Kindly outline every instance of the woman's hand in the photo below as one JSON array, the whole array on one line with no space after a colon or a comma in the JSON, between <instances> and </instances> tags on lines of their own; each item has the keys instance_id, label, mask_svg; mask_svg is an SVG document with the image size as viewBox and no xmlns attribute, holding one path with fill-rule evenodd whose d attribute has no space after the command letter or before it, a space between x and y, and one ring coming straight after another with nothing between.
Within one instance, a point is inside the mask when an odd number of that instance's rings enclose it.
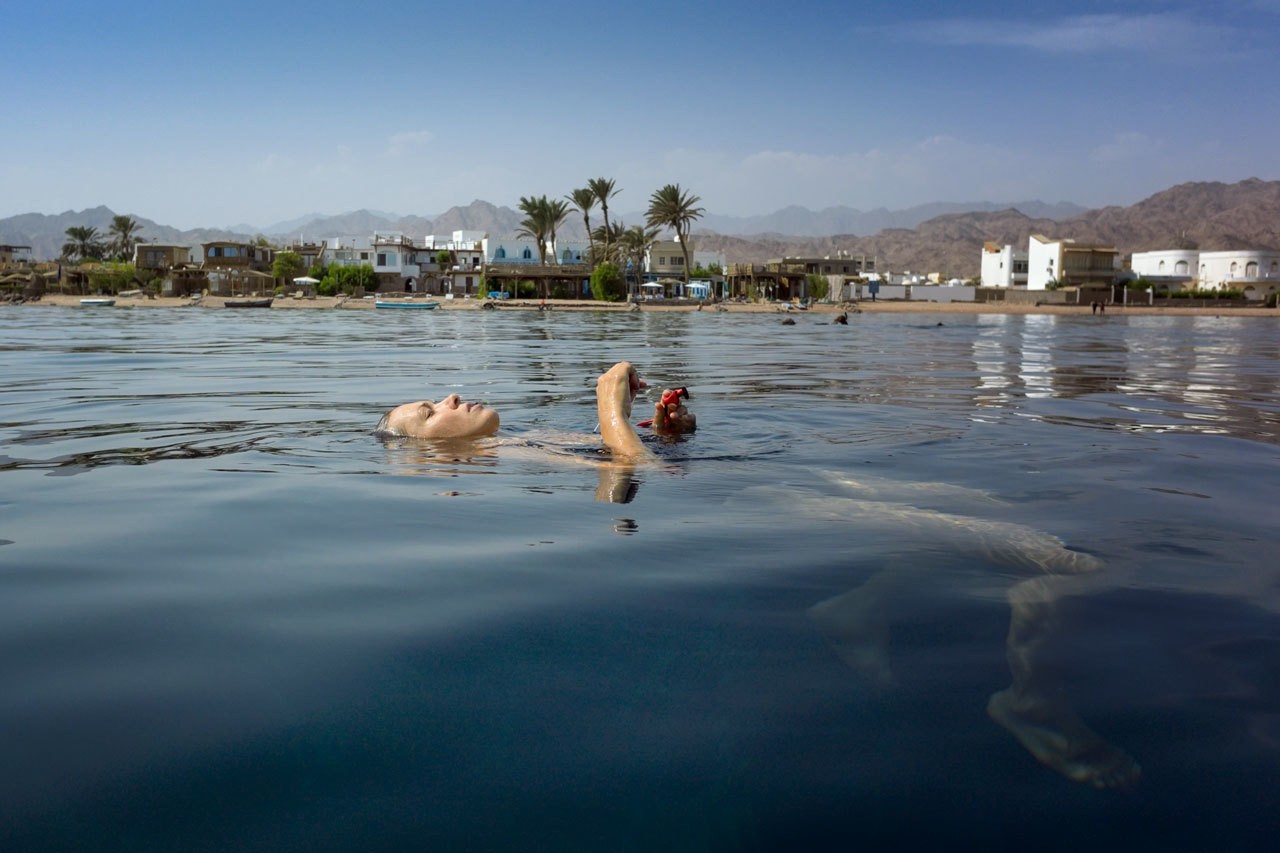
<instances>
[{"instance_id":1,"label":"woman's hand","mask_svg":"<svg viewBox=\"0 0 1280 853\"><path fill-rule=\"evenodd\" d=\"M696 431L696 416L687 409L682 401L688 397L688 391L682 388L676 391L664 390L659 401L655 403L655 413L653 421L653 428L656 433L674 435Z\"/></svg>"},{"instance_id":2,"label":"woman's hand","mask_svg":"<svg viewBox=\"0 0 1280 853\"><path fill-rule=\"evenodd\" d=\"M648 455L629 422L633 400L637 392L646 386L631 363L623 361L614 365L597 379L597 405L601 434L605 444L619 457L636 458Z\"/></svg>"},{"instance_id":3,"label":"woman's hand","mask_svg":"<svg viewBox=\"0 0 1280 853\"><path fill-rule=\"evenodd\" d=\"M647 386L630 362L623 361L614 365L597 379L597 396L599 405L617 406L625 417L629 417L633 401L639 390Z\"/></svg>"}]
</instances>

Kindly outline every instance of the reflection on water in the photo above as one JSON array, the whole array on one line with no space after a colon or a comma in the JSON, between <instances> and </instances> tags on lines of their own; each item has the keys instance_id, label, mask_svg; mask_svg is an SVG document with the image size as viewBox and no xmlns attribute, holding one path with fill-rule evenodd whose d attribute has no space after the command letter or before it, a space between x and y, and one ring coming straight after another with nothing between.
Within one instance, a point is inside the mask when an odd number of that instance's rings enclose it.
<instances>
[{"instance_id":1,"label":"reflection on water","mask_svg":"<svg viewBox=\"0 0 1280 853\"><path fill-rule=\"evenodd\" d=\"M529 312L325 312L107 311L0 309L0 731L0 836L5 850L90 848L217 849L820 849L965 843L1000 848L1014 835L1039 849L1096 847L1102 820L1118 845L1256 849L1273 840L1263 820L1279 791L1280 592L1269 509L1280 499L1280 340L1270 319L994 316L934 318L855 314L845 327L805 315L785 329L771 315ZM646 467L612 466L591 449L595 375L620 357L635 361L652 387L690 386L700 429ZM493 442L377 441L370 430L390 405L457 392L503 412L503 433Z\"/></svg>"}]
</instances>

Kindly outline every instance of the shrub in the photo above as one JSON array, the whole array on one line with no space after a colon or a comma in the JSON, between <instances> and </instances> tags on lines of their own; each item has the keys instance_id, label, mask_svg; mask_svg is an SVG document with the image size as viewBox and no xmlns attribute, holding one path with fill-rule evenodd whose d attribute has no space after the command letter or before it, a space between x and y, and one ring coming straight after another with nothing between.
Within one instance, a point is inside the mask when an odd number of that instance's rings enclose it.
<instances>
[{"instance_id":1,"label":"shrub","mask_svg":"<svg viewBox=\"0 0 1280 853\"><path fill-rule=\"evenodd\" d=\"M590 281L590 286L593 297L598 300L612 302L620 301L626 296L626 286L622 275L617 265L611 262L603 262L593 270Z\"/></svg>"}]
</instances>

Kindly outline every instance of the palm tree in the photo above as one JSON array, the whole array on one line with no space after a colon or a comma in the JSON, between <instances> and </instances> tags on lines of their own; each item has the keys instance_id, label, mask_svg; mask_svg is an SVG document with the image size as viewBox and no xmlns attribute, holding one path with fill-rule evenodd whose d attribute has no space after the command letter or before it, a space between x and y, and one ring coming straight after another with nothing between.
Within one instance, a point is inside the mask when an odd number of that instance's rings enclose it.
<instances>
[{"instance_id":1,"label":"palm tree","mask_svg":"<svg viewBox=\"0 0 1280 853\"><path fill-rule=\"evenodd\" d=\"M543 200L546 206L548 233L552 256L556 263L560 263L557 245L557 231L567 218L570 206L566 201L559 199L547 200L544 195Z\"/></svg>"},{"instance_id":2,"label":"palm tree","mask_svg":"<svg viewBox=\"0 0 1280 853\"><path fill-rule=\"evenodd\" d=\"M700 198L680 188L679 184L668 184L652 194L647 214L647 221L650 226L661 226L673 229L681 246L684 257L684 280L688 284L690 273L690 257L688 240L692 223L703 215L704 209L696 206Z\"/></svg>"},{"instance_id":3,"label":"palm tree","mask_svg":"<svg viewBox=\"0 0 1280 853\"><path fill-rule=\"evenodd\" d=\"M126 261L131 259L136 245L139 241L136 235L141 226L137 221L126 215L114 215L109 231L112 236L110 244L111 252L117 260Z\"/></svg>"},{"instance_id":4,"label":"palm tree","mask_svg":"<svg viewBox=\"0 0 1280 853\"><path fill-rule=\"evenodd\" d=\"M517 237L524 237L534 240L537 246L541 265L546 265L546 242L549 230L549 207L546 195L539 197L521 197L518 207L527 217L521 221L517 233Z\"/></svg>"},{"instance_id":5,"label":"palm tree","mask_svg":"<svg viewBox=\"0 0 1280 853\"><path fill-rule=\"evenodd\" d=\"M626 228L621 222L612 222L608 226L602 225L597 227L593 233L593 239L604 247L609 247L601 251L600 262L610 261L617 262L622 254L619 248L621 237Z\"/></svg>"},{"instance_id":6,"label":"palm tree","mask_svg":"<svg viewBox=\"0 0 1280 853\"><path fill-rule=\"evenodd\" d=\"M655 227L634 226L628 229L619 222L619 233L617 239L621 255L631 261L637 287L641 284L644 260L660 234L660 229Z\"/></svg>"},{"instance_id":7,"label":"palm tree","mask_svg":"<svg viewBox=\"0 0 1280 853\"><path fill-rule=\"evenodd\" d=\"M99 239L96 227L86 226L73 226L66 229L65 233L68 239L61 249L61 255L69 260L79 260L100 259L104 253L104 248Z\"/></svg>"},{"instance_id":8,"label":"palm tree","mask_svg":"<svg viewBox=\"0 0 1280 853\"><path fill-rule=\"evenodd\" d=\"M597 198L601 207L606 230L606 237L610 235L609 227L608 201L620 191L615 186L615 180L601 177L588 180L588 188ZM609 252L609 243L606 242L604 254L607 258Z\"/></svg>"},{"instance_id":9,"label":"palm tree","mask_svg":"<svg viewBox=\"0 0 1280 853\"><path fill-rule=\"evenodd\" d=\"M588 236L590 249L590 255L594 264L596 257L594 239L590 225L590 211L595 205L597 198L593 191L589 188L574 189L566 198L575 207L582 213L584 220L584 226Z\"/></svg>"}]
</instances>

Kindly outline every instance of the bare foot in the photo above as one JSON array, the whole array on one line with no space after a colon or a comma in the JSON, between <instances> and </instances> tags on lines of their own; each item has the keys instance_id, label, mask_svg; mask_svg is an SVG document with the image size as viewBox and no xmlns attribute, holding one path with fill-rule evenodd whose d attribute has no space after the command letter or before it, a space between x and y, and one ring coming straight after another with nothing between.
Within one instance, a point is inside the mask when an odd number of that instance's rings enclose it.
<instances>
[{"instance_id":1,"label":"bare foot","mask_svg":"<svg viewBox=\"0 0 1280 853\"><path fill-rule=\"evenodd\" d=\"M1009 689L992 694L987 707L989 716L1006 729L1038 760L1074 781L1087 783L1098 789L1129 787L1137 781L1142 769L1134 759L1122 750L1104 740L1086 725L1065 704L1046 701L1018 701Z\"/></svg>"}]
</instances>

